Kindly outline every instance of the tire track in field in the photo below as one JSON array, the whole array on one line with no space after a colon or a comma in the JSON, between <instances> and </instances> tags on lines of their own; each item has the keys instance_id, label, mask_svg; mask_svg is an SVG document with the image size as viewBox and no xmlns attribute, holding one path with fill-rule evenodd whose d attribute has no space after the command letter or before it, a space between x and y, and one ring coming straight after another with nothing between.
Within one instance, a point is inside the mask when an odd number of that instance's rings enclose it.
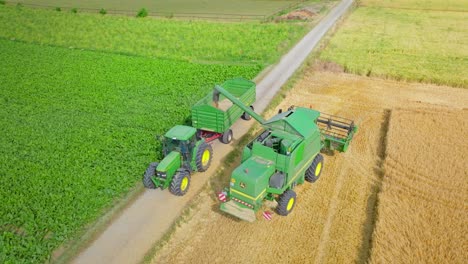
<instances>
[{"instance_id":1,"label":"tire track in field","mask_svg":"<svg viewBox=\"0 0 468 264\"><path fill-rule=\"evenodd\" d=\"M330 232L335 214L336 214L336 208L338 207L339 201L338 197L343 185L344 170L338 175L337 180L333 194L331 198L329 207L329 211L320 239L319 246L317 250L317 255L314 263L323 263L326 255L326 248L328 245L329 238L330 236ZM335 170L340 167L343 162L341 159L338 163L335 159L334 169L332 174L334 174Z\"/></svg>"}]
</instances>

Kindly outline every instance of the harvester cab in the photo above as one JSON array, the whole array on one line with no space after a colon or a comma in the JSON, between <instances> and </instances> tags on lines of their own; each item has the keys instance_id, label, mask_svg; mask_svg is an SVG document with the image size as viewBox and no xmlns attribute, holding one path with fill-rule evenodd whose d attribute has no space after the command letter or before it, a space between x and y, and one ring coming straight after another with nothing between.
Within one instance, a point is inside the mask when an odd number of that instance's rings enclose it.
<instances>
[{"instance_id":1,"label":"harvester cab","mask_svg":"<svg viewBox=\"0 0 468 264\"><path fill-rule=\"evenodd\" d=\"M169 187L171 193L180 196L184 195L189 189L191 179L190 174L195 171L205 172L210 166L213 151L211 145L207 144L204 139L197 140L196 135L196 129L188 126L178 125L169 130L162 139L164 159L158 163L156 162L150 164L144 175L143 180L145 187L151 189L158 188L165 189Z\"/></svg>"},{"instance_id":2,"label":"harvester cab","mask_svg":"<svg viewBox=\"0 0 468 264\"><path fill-rule=\"evenodd\" d=\"M295 208L296 199L295 186L306 181L313 182L318 180L322 172L324 159L320 152L324 149L336 150L342 152L346 151L351 140L357 128L352 121L345 119L323 114L315 110L301 107L288 109L288 111L280 113L266 121L260 116L237 100L221 87L216 87L222 94L259 122L265 130L251 142L244 147L242 155L242 163L233 171L229 185L219 196L223 202L220 206L220 210L238 218L253 222L256 218L256 213L263 205L264 200L277 201L276 212L280 215L286 216ZM267 219L272 216L263 214Z\"/></svg>"}]
</instances>

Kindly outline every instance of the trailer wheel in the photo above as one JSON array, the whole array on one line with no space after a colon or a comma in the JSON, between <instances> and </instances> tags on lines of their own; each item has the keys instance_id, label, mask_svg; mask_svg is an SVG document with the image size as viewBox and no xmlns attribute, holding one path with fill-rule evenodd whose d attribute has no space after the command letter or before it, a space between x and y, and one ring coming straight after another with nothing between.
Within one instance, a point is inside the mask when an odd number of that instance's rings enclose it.
<instances>
[{"instance_id":1,"label":"trailer wheel","mask_svg":"<svg viewBox=\"0 0 468 264\"><path fill-rule=\"evenodd\" d=\"M249 114L246 112L244 112L241 117L243 120L251 120L251 118L250 114ZM254 107L251 105L250 107L252 110L253 111L254 111Z\"/></svg>"},{"instance_id":2,"label":"trailer wheel","mask_svg":"<svg viewBox=\"0 0 468 264\"><path fill-rule=\"evenodd\" d=\"M324 160L323 156L321 154L317 154L309 168L306 171L305 176L305 180L312 183L316 181L320 176L323 168Z\"/></svg>"},{"instance_id":3,"label":"trailer wheel","mask_svg":"<svg viewBox=\"0 0 468 264\"><path fill-rule=\"evenodd\" d=\"M296 193L292 190L287 190L281 195L280 195L278 201L277 199L278 205L276 209L276 210L279 215L286 216L294 209L296 202Z\"/></svg>"},{"instance_id":4,"label":"trailer wheel","mask_svg":"<svg viewBox=\"0 0 468 264\"><path fill-rule=\"evenodd\" d=\"M229 144L232 141L233 137L233 133L231 129L230 129L224 133L223 134L221 138L220 137L221 142L225 144Z\"/></svg>"},{"instance_id":5,"label":"trailer wheel","mask_svg":"<svg viewBox=\"0 0 468 264\"><path fill-rule=\"evenodd\" d=\"M178 171L174 176L171 183L170 188L170 192L175 195L180 196L182 196L186 194L189 188L190 184L190 175L188 172L184 171Z\"/></svg>"},{"instance_id":6,"label":"trailer wheel","mask_svg":"<svg viewBox=\"0 0 468 264\"><path fill-rule=\"evenodd\" d=\"M211 145L207 144L206 142L202 142L199 146L196 152L196 159L195 161L198 172L202 172L206 171L209 167L211 163L213 152Z\"/></svg>"},{"instance_id":7,"label":"trailer wheel","mask_svg":"<svg viewBox=\"0 0 468 264\"><path fill-rule=\"evenodd\" d=\"M145 187L146 188L150 189L154 189L156 188L154 183L151 178L155 176L156 172L156 167L157 169L158 163L156 162L152 162L146 170L143 177L143 183Z\"/></svg>"}]
</instances>

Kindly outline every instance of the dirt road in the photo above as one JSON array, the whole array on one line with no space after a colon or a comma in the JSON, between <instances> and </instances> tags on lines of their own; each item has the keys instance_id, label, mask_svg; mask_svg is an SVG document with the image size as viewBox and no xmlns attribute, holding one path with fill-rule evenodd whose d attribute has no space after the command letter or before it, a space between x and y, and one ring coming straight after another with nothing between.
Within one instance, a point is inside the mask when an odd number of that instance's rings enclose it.
<instances>
[{"instance_id":1,"label":"dirt road","mask_svg":"<svg viewBox=\"0 0 468 264\"><path fill-rule=\"evenodd\" d=\"M194 175L190 191L185 197L175 197L167 191L153 190L147 190L115 219L112 223L93 243L74 259L73 263L138 263L155 242L161 238L181 212L185 205L202 187L220 164L221 159L232 150L231 146L215 142L214 146L214 159L210 170L204 173L198 173ZM301 64L323 36L346 10L351 6L353 0L343 0L311 31L288 53L281 60L257 85L257 101L255 105L257 112L262 112L280 88ZM247 122L240 121L233 126L235 140L239 138L246 133L254 121Z\"/></svg>"},{"instance_id":2,"label":"dirt road","mask_svg":"<svg viewBox=\"0 0 468 264\"><path fill-rule=\"evenodd\" d=\"M215 189L203 191L197 201L189 221L178 227L171 239L154 256L153 263L184 263L188 260L192 263L365 263L369 260L369 244L375 220L375 204L380 182L383 176L382 166L385 155L385 144L390 114L395 108L416 109L423 107L434 107L448 109L459 109L468 108L468 90L434 85L408 83L363 77L340 73L316 72L310 70L287 95L278 108L286 108L290 105L311 107L324 112L354 119L359 128L348 152L325 156L325 163L321 178L314 184L307 183L296 187L297 197L297 204L292 213L285 217L274 214L271 222L260 217L263 210L273 210L274 204L268 205L257 214L257 221L253 223L238 220L220 211ZM229 179L219 179L226 185Z\"/></svg>"}]
</instances>

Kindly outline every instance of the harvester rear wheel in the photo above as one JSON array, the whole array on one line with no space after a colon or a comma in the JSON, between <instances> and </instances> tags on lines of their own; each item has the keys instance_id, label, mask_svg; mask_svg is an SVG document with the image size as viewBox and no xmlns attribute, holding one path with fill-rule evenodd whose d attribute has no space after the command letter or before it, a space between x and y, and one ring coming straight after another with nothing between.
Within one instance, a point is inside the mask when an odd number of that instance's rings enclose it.
<instances>
[{"instance_id":1,"label":"harvester rear wheel","mask_svg":"<svg viewBox=\"0 0 468 264\"><path fill-rule=\"evenodd\" d=\"M250 120L251 118L250 114L249 114L246 112L244 112L241 117L243 120ZM254 107L251 105L250 107L252 110L253 111L254 111Z\"/></svg>"},{"instance_id":2,"label":"harvester rear wheel","mask_svg":"<svg viewBox=\"0 0 468 264\"><path fill-rule=\"evenodd\" d=\"M156 162L152 162L154 163L151 163L145 172L143 178L143 183L146 188L150 189L154 189L156 188L154 182L150 179L155 176L156 172L156 167L157 169L158 163Z\"/></svg>"},{"instance_id":3,"label":"harvester rear wheel","mask_svg":"<svg viewBox=\"0 0 468 264\"><path fill-rule=\"evenodd\" d=\"M180 196L182 196L186 194L189 188L190 184L190 175L188 172L184 171L178 171L174 176L171 183L170 188L170 192L175 195Z\"/></svg>"},{"instance_id":4,"label":"harvester rear wheel","mask_svg":"<svg viewBox=\"0 0 468 264\"><path fill-rule=\"evenodd\" d=\"M324 161L323 157L321 154L317 154L309 168L306 171L305 176L305 180L312 183L318 180L322 172Z\"/></svg>"},{"instance_id":5,"label":"harvester rear wheel","mask_svg":"<svg viewBox=\"0 0 468 264\"><path fill-rule=\"evenodd\" d=\"M294 209L296 202L296 193L292 190L287 190L281 195L279 197L277 201L278 203L276 210L279 215L286 216Z\"/></svg>"},{"instance_id":6,"label":"harvester rear wheel","mask_svg":"<svg viewBox=\"0 0 468 264\"><path fill-rule=\"evenodd\" d=\"M231 129L230 129L224 133L223 134L221 138L220 137L221 142L225 144L229 144L232 141L233 137L233 133Z\"/></svg>"},{"instance_id":7,"label":"harvester rear wheel","mask_svg":"<svg viewBox=\"0 0 468 264\"><path fill-rule=\"evenodd\" d=\"M195 161L197 169L199 172L203 172L207 170L208 169L210 165L212 160L213 152L211 145L207 144L206 142L202 142L199 146L196 152L196 159Z\"/></svg>"}]
</instances>

